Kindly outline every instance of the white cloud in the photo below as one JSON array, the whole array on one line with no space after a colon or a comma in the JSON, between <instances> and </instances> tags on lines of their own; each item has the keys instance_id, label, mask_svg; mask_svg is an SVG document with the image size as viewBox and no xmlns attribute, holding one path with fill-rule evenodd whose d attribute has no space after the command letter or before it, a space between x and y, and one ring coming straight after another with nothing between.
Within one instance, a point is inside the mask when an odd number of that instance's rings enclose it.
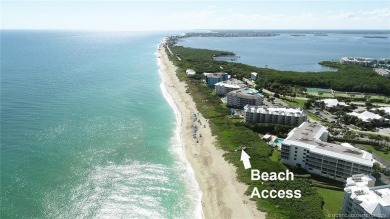
<instances>
[{"instance_id":1,"label":"white cloud","mask_svg":"<svg viewBox=\"0 0 390 219\"><path fill-rule=\"evenodd\" d=\"M369 11L362 12L362 15L365 16L372 18L385 18L390 19L390 9L388 8L379 8L381 9L376 9ZM389 19L388 22L390 22Z\"/></svg>"},{"instance_id":2,"label":"white cloud","mask_svg":"<svg viewBox=\"0 0 390 219\"><path fill-rule=\"evenodd\" d=\"M227 11L223 11L216 9L204 11L197 13L196 12L192 13L182 14L181 18L193 24L198 23L197 28L240 28L275 29L313 29L351 29L370 28L377 29L390 28L390 8L379 8L366 11L343 11L318 13L310 12L298 14L290 13L247 13L237 12L233 9Z\"/></svg>"},{"instance_id":3,"label":"white cloud","mask_svg":"<svg viewBox=\"0 0 390 219\"><path fill-rule=\"evenodd\" d=\"M333 14L328 17L331 19L337 20L342 19L348 19L355 18L357 17L355 13L351 12L340 11L336 14Z\"/></svg>"}]
</instances>

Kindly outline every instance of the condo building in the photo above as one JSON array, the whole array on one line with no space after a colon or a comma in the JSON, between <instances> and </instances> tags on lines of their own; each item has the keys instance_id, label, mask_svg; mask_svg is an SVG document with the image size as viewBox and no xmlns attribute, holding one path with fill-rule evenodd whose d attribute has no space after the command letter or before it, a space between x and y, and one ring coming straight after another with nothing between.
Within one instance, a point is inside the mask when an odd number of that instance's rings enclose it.
<instances>
[{"instance_id":1,"label":"condo building","mask_svg":"<svg viewBox=\"0 0 390 219\"><path fill-rule=\"evenodd\" d=\"M358 149L348 144L341 145L327 142L328 134L326 127L314 123L304 122L298 127L293 129L282 143L281 158L282 163L293 166L299 167L310 173L318 175L339 181L345 182L347 178L355 174L370 174L374 161L371 153Z\"/></svg>"},{"instance_id":2,"label":"condo building","mask_svg":"<svg viewBox=\"0 0 390 219\"><path fill-rule=\"evenodd\" d=\"M244 107L245 106L249 104L250 105L258 106L263 104L264 95L263 97L263 95L258 92L260 91L250 88L246 88L242 89L236 90L230 92L226 94L227 106L230 107L239 109L243 109Z\"/></svg>"},{"instance_id":3,"label":"condo building","mask_svg":"<svg viewBox=\"0 0 390 219\"><path fill-rule=\"evenodd\" d=\"M298 126L307 120L307 116L303 109L297 108L274 108L259 106L253 106L247 105L249 106L245 106L245 122L252 123L266 123L283 124L287 125Z\"/></svg>"},{"instance_id":4,"label":"condo building","mask_svg":"<svg viewBox=\"0 0 390 219\"><path fill-rule=\"evenodd\" d=\"M205 83L209 86L213 86L217 83L219 82L228 80L229 76L227 73L223 72L218 72L220 73L203 73Z\"/></svg>"},{"instance_id":5,"label":"condo building","mask_svg":"<svg viewBox=\"0 0 390 219\"><path fill-rule=\"evenodd\" d=\"M366 111L360 113L354 112L348 113L348 115L354 116L363 121L364 122L368 123L374 121L374 120L378 120L380 122L384 123L388 123L389 121L389 119L387 119L377 114L370 112L366 110Z\"/></svg>"},{"instance_id":6,"label":"condo building","mask_svg":"<svg viewBox=\"0 0 390 219\"><path fill-rule=\"evenodd\" d=\"M348 218L367 218L371 219L390 218L390 185L380 186L375 187L375 178L370 175L360 174L356 174L351 177L347 178L346 185L344 189L344 193L341 211L341 218L347 219Z\"/></svg>"},{"instance_id":7,"label":"condo building","mask_svg":"<svg viewBox=\"0 0 390 219\"><path fill-rule=\"evenodd\" d=\"M355 57L343 57L340 59L340 63L343 64L347 64L358 65L366 67L371 66L376 60L371 58Z\"/></svg>"},{"instance_id":8,"label":"condo building","mask_svg":"<svg viewBox=\"0 0 390 219\"><path fill-rule=\"evenodd\" d=\"M245 83L240 80L232 78L230 79L225 81L219 82L215 84L215 88L216 94L220 96L224 96L228 93L235 90L246 88L247 86Z\"/></svg>"},{"instance_id":9,"label":"condo building","mask_svg":"<svg viewBox=\"0 0 390 219\"><path fill-rule=\"evenodd\" d=\"M251 74L251 80L255 81L257 78L258 73L254 72L251 72L250 76Z\"/></svg>"},{"instance_id":10,"label":"condo building","mask_svg":"<svg viewBox=\"0 0 390 219\"><path fill-rule=\"evenodd\" d=\"M344 102L341 102L336 99L321 99L323 100L319 100L319 102L323 102L325 106L325 109L329 110L331 108L338 108L346 106L350 106Z\"/></svg>"}]
</instances>

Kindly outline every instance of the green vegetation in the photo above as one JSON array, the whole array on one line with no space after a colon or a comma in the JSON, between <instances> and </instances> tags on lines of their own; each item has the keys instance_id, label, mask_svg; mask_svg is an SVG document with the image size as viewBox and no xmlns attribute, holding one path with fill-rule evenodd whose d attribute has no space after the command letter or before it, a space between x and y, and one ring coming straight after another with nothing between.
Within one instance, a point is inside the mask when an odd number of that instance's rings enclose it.
<instances>
[{"instance_id":1,"label":"green vegetation","mask_svg":"<svg viewBox=\"0 0 390 219\"><path fill-rule=\"evenodd\" d=\"M274 150L271 157L270 158L272 161L279 162L279 161L281 158L281 152L278 150Z\"/></svg>"},{"instance_id":2,"label":"green vegetation","mask_svg":"<svg viewBox=\"0 0 390 219\"><path fill-rule=\"evenodd\" d=\"M287 137L288 132L293 129L293 126L277 124L267 123L238 123L237 126L244 126L258 133L266 134L270 134L275 135L281 138L283 138Z\"/></svg>"},{"instance_id":3,"label":"green vegetation","mask_svg":"<svg viewBox=\"0 0 390 219\"><path fill-rule=\"evenodd\" d=\"M302 108L302 110L305 106L305 104L306 100L298 99L294 99L290 100L283 98L282 98L284 102L291 106L296 107Z\"/></svg>"},{"instance_id":4,"label":"green vegetation","mask_svg":"<svg viewBox=\"0 0 390 219\"><path fill-rule=\"evenodd\" d=\"M366 144L361 144L366 150L375 154L389 161L390 161L390 150L385 150L389 148L388 146L381 147L377 146L374 146Z\"/></svg>"},{"instance_id":5,"label":"green vegetation","mask_svg":"<svg viewBox=\"0 0 390 219\"><path fill-rule=\"evenodd\" d=\"M358 118L358 117L350 115L344 113L341 119L345 125L346 123L347 125L352 124L358 127L363 130L375 131L375 128L378 127L388 127L389 125L390 124L383 123L376 119L374 119L370 122L365 122Z\"/></svg>"},{"instance_id":6,"label":"green vegetation","mask_svg":"<svg viewBox=\"0 0 390 219\"><path fill-rule=\"evenodd\" d=\"M340 91L359 92L364 92L390 95L390 79L378 75L372 69L354 65L342 65L336 62L321 62L320 64L339 69L335 72L320 72L322 73L306 72L280 71L272 69L255 67L239 63L226 62L222 61L217 61L213 59L214 56L225 55L232 55L233 53L222 51L217 51L202 49L187 48L180 46L171 46L172 51L180 57L183 61L174 60L176 65L183 69L192 68L199 74L205 72L213 72L224 71L238 78L249 77L250 72L255 72L259 73L258 78L256 82L258 87L262 87L278 93L289 92L293 93L293 86L312 87L325 88L329 88Z\"/></svg>"},{"instance_id":7,"label":"green vegetation","mask_svg":"<svg viewBox=\"0 0 390 219\"><path fill-rule=\"evenodd\" d=\"M310 88L310 87L306 89L307 94L312 96L316 96L324 98L332 98L333 96L332 91L330 89L316 88Z\"/></svg>"},{"instance_id":8,"label":"green vegetation","mask_svg":"<svg viewBox=\"0 0 390 219\"><path fill-rule=\"evenodd\" d=\"M343 196L343 192L342 191L332 190L334 189L319 188L317 187L316 189L319 194L323 197L324 204L323 207L323 211L325 215L332 214L336 214L340 211L342 203Z\"/></svg>"},{"instance_id":9,"label":"green vegetation","mask_svg":"<svg viewBox=\"0 0 390 219\"><path fill-rule=\"evenodd\" d=\"M299 199L270 199L256 199L257 205L260 210L267 212L268 218L289 218L293 219L298 218L307 218L316 219L324 218L322 210L322 198L311 185L310 178L296 176L295 181L284 181L254 182L250 180L250 170L245 170L240 159L240 154L234 151L242 145L253 147L246 151L251 158L252 168L258 169L262 172L276 172L283 171L287 168L276 160L277 152L272 152L272 147L260 139L258 135L254 130L261 132L277 132L280 134L286 133L292 127L268 124L257 126L242 123L230 118L229 110L214 93L212 89L206 86L200 79L200 77L188 77L186 80L189 91L193 97L198 109L209 121L213 134L217 136L217 145L225 151L224 157L229 162L233 164L237 167L237 178L249 186L247 195L250 195L254 186L260 190L283 190L287 189L294 190L301 190L302 197ZM188 68L193 68L197 73L206 72L214 72L223 70L238 77L242 77L252 70L254 67L233 63L214 61L212 56L220 53L214 51L199 49L192 49L180 47L171 47L172 51L180 57L181 61L172 56L171 59L179 68L178 74ZM247 71L246 74L243 69Z\"/></svg>"}]
</instances>

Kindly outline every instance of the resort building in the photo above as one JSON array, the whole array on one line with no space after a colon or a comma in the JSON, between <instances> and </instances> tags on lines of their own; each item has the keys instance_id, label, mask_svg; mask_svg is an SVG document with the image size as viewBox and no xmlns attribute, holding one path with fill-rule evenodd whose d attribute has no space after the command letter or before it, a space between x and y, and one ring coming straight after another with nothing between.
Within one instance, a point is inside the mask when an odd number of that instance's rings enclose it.
<instances>
[{"instance_id":1,"label":"resort building","mask_svg":"<svg viewBox=\"0 0 390 219\"><path fill-rule=\"evenodd\" d=\"M330 143L327 142L328 134L326 127L313 123L304 122L298 127L293 129L282 143L281 158L282 163L293 166L299 167L310 173L336 180L345 182L347 178L355 174L370 174L374 161L371 153L355 148L349 145L342 145Z\"/></svg>"},{"instance_id":2,"label":"resort building","mask_svg":"<svg viewBox=\"0 0 390 219\"><path fill-rule=\"evenodd\" d=\"M349 64L358 65L366 67L371 66L376 60L371 58L355 57L343 57L340 59L340 63L343 64Z\"/></svg>"},{"instance_id":3,"label":"resort building","mask_svg":"<svg viewBox=\"0 0 390 219\"><path fill-rule=\"evenodd\" d=\"M186 72L188 76L192 76L196 74L196 72L192 69L187 69Z\"/></svg>"},{"instance_id":4,"label":"resort building","mask_svg":"<svg viewBox=\"0 0 390 219\"><path fill-rule=\"evenodd\" d=\"M205 83L209 86L213 86L217 83L219 82L228 80L229 76L228 74L224 72L219 72L221 73L203 73L204 77L204 79Z\"/></svg>"},{"instance_id":5,"label":"resort building","mask_svg":"<svg viewBox=\"0 0 390 219\"><path fill-rule=\"evenodd\" d=\"M247 87L247 86L243 81L232 78L230 79L225 81L219 82L215 84L215 90L217 95L222 96L226 95L229 92Z\"/></svg>"},{"instance_id":6,"label":"resort building","mask_svg":"<svg viewBox=\"0 0 390 219\"><path fill-rule=\"evenodd\" d=\"M385 111L383 112L387 115L390 115L390 107L381 107L377 109L380 110Z\"/></svg>"},{"instance_id":7,"label":"resort building","mask_svg":"<svg viewBox=\"0 0 390 219\"><path fill-rule=\"evenodd\" d=\"M254 72L251 72L250 76L251 74L251 80L255 81L257 78L258 73Z\"/></svg>"},{"instance_id":8,"label":"resort building","mask_svg":"<svg viewBox=\"0 0 390 219\"><path fill-rule=\"evenodd\" d=\"M230 92L226 94L227 106L230 107L239 109L243 109L244 107L245 106L249 104L250 105L258 106L263 104L264 95L263 97L263 95L258 92L260 91L250 88L246 88L242 89L236 90Z\"/></svg>"},{"instance_id":9,"label":"resort building","mask_svg":"<svg viewBox=\"0 0 390 219\"><path fill-rule=\"evenodd\" d=\"M390 71L389 69L381 68L375 68L374 71L378 74L385 77L390 77Z\"/></svg>"},{"instance_id":10,"label":"resort building","mask_svg":"<svg viewBox=\"0 0 390 219\"><path fill-rule=\"evenodd\" d=\"M319 101L324 103L325 105L325 109L335 108L339 108L344 106L348 106L349 105L344 102L340 102L336 99L322 99L324 100L319 100Z\"/></svg>"},{"instance_id":11,"label":"resort building","mask_svg":"<svg viewBox=\"0 0 390 219\"><path fill-rule=\"evenodd\" d=\"M344 193L341 211L341 218L362 218L379 219L381 218L386 219L390 218L390 185L380 186L374 187L375 182L375 178L370 175L360 174L356 174L358 175L353 175L347 179L346 185L344 189Z\"/></svg>"},{"instance_id":12,"label":"resort building","mask_svg":"<svg viewBox=\"0 0 390 219\"><path fill-rule=\"evenodd\" d=\"M385 119L385 118L379 115L368 111L365 111L361 113L353 112L347 114L353 116L354 116L363 121L363 122L367 122L367 123L371 122L376 119L377 120L379 120L381 122L389 122L389 119Z\"/></svg>"},{"instance_id":13,"label":"resort building","mask_svg":"<svg viewBox=\"0 0 390 219\"><path fill-rule=\"evenodd\" d=\"M307 120L307 116L303 109L297 108L274 108L254 106L247 105L244 109L245 111L245 122L252 123L266 123L283 124L287 125L298 126Z\"/></svg>"}]
</instances>

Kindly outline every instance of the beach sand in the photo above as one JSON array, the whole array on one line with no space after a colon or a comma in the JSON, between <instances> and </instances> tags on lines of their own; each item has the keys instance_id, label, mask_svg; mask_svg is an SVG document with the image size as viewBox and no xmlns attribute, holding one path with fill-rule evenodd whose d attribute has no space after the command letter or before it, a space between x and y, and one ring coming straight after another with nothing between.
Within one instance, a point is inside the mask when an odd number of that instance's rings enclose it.
<instances>
[{"instance_id":1,"label":"beach sand","mask_svg":"<svg viewBox=\"0 0 390 219\"><path fill-rule=\"evenodd\" d=\"M249 200L249 197L244 194L248 186L236 180L235 167L223 159L224 151L216 147L214 143L216 139L211 133L208 123L200 113L197 117L201 120L201 126L198 121L194 122L194 117L193 113L198 111L192 97L186 92L187 88L186 82L180 82L176 74L176 68L168 58L164 48L161 45L158 54L161 64L161 71L163 82L168 92L172 97L176 104L181 114L181 137L186 157L195 172L195 178L203 194L202 199L203 214L205 218L209 219L220 218L265 218L265 213L257 210L255 202ZM195 124L198 128L197 138L199 143L193 137L193 128ZM198 137L200 133L203 137Z\"/></svg>"}]
</instances>

